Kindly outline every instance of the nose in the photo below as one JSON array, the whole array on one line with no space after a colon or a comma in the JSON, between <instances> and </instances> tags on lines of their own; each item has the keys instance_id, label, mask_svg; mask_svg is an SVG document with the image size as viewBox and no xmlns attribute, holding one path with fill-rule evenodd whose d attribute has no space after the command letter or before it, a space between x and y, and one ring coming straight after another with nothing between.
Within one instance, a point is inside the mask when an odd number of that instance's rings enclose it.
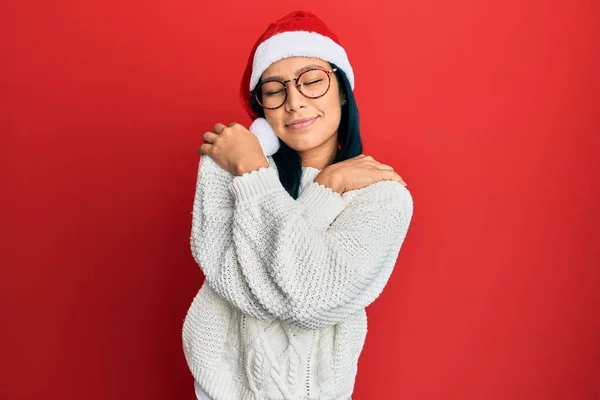
<instances>
[{"instance_id":1,"label":"nose","mask_svg":"<svg viewBox=\"0 0 600 400\"><path fill-rule=\"evenodd\" d=\"M287 83L287 97L285 106L287 111L291 112L296 111L306 106L306 99L302 94L299 89L296 85L294 81Z\"/></svg>"}]
</instances>

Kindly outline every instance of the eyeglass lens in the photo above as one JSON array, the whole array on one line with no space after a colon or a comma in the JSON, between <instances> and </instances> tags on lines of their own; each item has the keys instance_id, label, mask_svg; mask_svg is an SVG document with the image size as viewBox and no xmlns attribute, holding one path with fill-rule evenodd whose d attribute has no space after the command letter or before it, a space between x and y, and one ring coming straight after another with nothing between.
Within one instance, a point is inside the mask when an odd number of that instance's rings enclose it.
<instances>
[{"instance_id":1,"label":"eyeglass lens","mask_svg":"<svg viewBox=\"0 0 600 400\"><path fill-rule=\"evenodd\" d=\"M328 90L330 85L329 74L323 70L310 70L301 74L298 78L297 82L299 91L305 96L309 98L317 98L323 96ZM259 103L265 108L279 108L286 100L287 94L285 84L275 81L267 81L261 85L256 97ZM288 83L292 84L293 81Z\"/></svg>"}]
</instances>

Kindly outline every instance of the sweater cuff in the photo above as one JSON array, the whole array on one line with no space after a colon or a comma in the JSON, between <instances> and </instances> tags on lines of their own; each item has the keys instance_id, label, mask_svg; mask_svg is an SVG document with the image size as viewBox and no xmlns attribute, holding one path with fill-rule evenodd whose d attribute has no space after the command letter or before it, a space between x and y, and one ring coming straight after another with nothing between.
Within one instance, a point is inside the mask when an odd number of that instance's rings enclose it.
<instances>
[{"instance_id":1,"label":"sweater cuff","mask_svg":"<svg viewBox=\"0 0 600 400\"><path fill-rule=\"evenodd\" d=\"M329 227L345 207L345 202L340 194L327 187L315 182L308 184L297 200L306 206L304 214L314 225L325 229Z\"/></svg>"},{"instance_id":2,"label":"sweater cuff","mask_svg":"<svg viewBox=\"0 0 600 400\"><path fill-rule=\"evenodd\" d=\"M271 167L261 167L260 169L249 172L242 175L234 177L232 183L230 184L230 188L234 195L237 203L249 202L277 190L281 190L281 184L276 170Z\"/></svg>"}]
</instances>

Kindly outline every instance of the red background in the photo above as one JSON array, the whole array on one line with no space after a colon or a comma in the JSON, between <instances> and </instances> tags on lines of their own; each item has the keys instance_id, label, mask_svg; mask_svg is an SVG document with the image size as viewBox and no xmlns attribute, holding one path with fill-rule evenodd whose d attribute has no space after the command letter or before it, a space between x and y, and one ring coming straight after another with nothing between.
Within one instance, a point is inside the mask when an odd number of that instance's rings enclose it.
<instances>
[{"instance_id":1,"label":"red background","mask_svg":"<svg viewBox=\"0 0 600 400\"><path fill-rule=\"evenodd\" d=\"M192 381L182 355L180 333L183 317L203 278L189 251L191 212L201 134L217 122L248 122L237 100L238 85L250 47L269 22L299 7L319 14L341 38L356 69L358 98L367 153L394 166L406 180L415 200L415 216L395 271L383 295L369 308L370 330L360 362L354 399L598 399L600 395L599 163L595 157L600 147L599 69L599 7L596 1L424 0L418 2L278 1L253 2L135 1L18 1L5 4L0 29L2 236L0 295L0 399L193 399Z\"/></svg>"}]
</instances>

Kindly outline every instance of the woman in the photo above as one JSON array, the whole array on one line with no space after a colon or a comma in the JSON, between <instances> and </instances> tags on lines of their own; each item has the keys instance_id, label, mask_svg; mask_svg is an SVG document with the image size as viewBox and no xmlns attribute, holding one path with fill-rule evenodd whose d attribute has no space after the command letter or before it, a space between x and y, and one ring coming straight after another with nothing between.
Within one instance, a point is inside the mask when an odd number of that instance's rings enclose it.
<instances>
[{"instance_id":1,"label":"woman","mask_svg":"<svg viewBox=\"0 0 600 400\"><path fill-rule=\"evenodd\" d=\"M184 354L195 380L197 398L218 400L257 399L315 399L348 400L353 392L358 360L367 332L366 307L376 299L389 279L412 216L412 199L401 177L390 167L363 155L358 123L358 112L353 94L354 75L346 54L333 33L313 14L297 11L270 25L254 46L241 85L242 102L254 121L249 130L238 124L217 124L212 132L205 132L194 205L191 243L193 255L203 270L205 281L189 309L183 328Z\"/></svg>"}]
</instances>

